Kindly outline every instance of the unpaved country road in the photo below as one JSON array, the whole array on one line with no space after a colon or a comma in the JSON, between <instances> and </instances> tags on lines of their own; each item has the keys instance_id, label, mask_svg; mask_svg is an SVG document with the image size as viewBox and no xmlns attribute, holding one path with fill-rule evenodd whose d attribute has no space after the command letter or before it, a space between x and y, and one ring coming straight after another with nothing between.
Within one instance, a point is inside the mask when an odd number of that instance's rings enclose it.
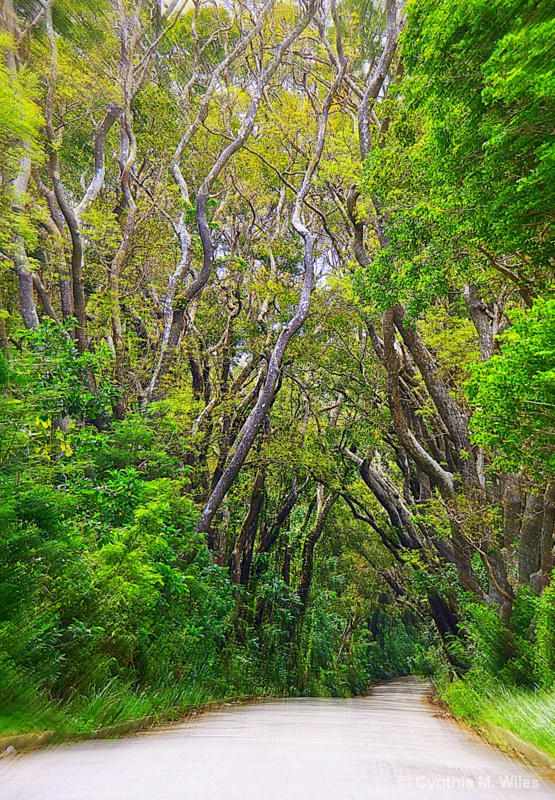
<instances>
[{"instance_id":1,"label":"unpaved country road","mask_svg":"<svg viewBox=\"0 0 555 800\"><path fill-rule=\"evenodd\" d=\"M0 760L0 800L387 800L391 799L492 800L514 798L555 799L555 784L541 779L539 774L483 743L450 720L438 717L425 698L425 687L410 678L376 688L369 697L350 700L293 699L232 708L211 713L188 722L118 740L66 744Z\"/></svg>"}]
</instances>

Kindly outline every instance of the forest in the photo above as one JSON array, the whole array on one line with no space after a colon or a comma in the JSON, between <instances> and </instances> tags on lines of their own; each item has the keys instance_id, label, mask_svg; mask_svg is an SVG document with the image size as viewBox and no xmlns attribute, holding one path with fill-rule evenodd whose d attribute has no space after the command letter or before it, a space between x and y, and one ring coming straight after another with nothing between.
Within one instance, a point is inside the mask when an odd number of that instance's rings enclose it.
<instances>
[{"instance_id":1,"label":"forest","mask_svg":"<svg viewBox=\"0 0 555 800\"><path fill-rule=\"evenodd\" d=\"M555 665L555 587L552 583L555 515L555 69L555 6L548 0L259 0L1 0L0 46L0 731L46 729L81 731L148 715L169 720L206 701L268 695L353 696L388 676L418 674L433 679L444 702L469 721L496 720L555 754Z\"/></svg>"}]
</instances>

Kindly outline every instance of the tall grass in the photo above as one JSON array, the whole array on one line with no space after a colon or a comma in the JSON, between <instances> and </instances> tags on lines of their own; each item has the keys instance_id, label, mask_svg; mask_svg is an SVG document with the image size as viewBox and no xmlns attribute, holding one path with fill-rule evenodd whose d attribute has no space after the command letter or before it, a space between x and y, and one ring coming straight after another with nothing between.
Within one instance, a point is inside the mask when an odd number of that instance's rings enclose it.
<instances>
[{"instance_id":1,"label":"tall grass","mask_svg":"<svg viewBox=\"0 0 555 800\"><path fill-rule=\"evenodd\" d=\"M511 690L502 690L485 704L482 713L483 720L500 726L509 730L521 739L537 746L555 756L555 689L545 690L538 690L534 692L513 689Z\"/></svg>"},{"instance_id":2,"label":"tall grass","mask_svg":"<svg viewBox=\"0 0 555 800\"><path fill-rule=\"evenodd\" d=\"M440 698L447 703L453 714L479 727L490 723L510 731L523 741L534 745L555 756L555 688L531 690L515 688L505 688L491 683L480 688L465 680L458 680L439 687Z\"/></svg>"}]
</instances>

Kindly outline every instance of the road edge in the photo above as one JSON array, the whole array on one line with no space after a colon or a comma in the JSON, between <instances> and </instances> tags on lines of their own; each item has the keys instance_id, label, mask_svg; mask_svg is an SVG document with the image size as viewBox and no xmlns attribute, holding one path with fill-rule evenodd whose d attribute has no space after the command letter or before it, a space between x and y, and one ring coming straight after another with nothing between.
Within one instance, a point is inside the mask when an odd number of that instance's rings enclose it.
<instances>
[{"instance_id":1,"label":"road edge","mask_svg":"<svg viewBox=\"0 0 555 800\"><path fill-rule=\"evenodd\" d=\"M427 697L428 701L437 708L441 709L441 714L462 725L477 734L488 743L506 752L508 750L526 763L548 769L551 777L555 780L555 756L531 743L525 741L509 730L493 723L485 722L478 724L472 723L462 717L455 716L451 711L447 703L439 698L436 688L432 683L432 691Z\"/></svg>"},{"instance_id":2,"label":"road edge","mask_svg":"<svg viewBox=\"0 0 555 800\"><path fill-rule=\"evenodd\" d=\"M275 696L236 696L208 702L197 705L175 715L151 715L108 726L104 726L89 732L75 732L46 731L4 735L0 737L0 759L24 751L28 751L40 747L67 742L116 738L143 730L147 730L169 724L178 724L207 712L233 705L243 705L275 699Z\"/></svg>"}]
</instances>

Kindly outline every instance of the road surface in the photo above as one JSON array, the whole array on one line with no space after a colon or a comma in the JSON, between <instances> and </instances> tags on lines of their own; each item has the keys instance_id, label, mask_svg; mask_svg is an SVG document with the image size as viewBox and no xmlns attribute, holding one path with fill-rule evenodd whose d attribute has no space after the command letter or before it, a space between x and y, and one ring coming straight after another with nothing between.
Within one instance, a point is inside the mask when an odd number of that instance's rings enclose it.
<instances>
[{"instance_id":1,"label":"road surface","mask_svg":"<svg viewBox=\"0 0 555 800\"><path fill-rule=\"evenodd\" d=\"M375 689L369 697L350 700L318 699L278 700L260 704L226 708L189 721L121 739L65 744L0 760L0 800L390 800L395 797L401 800L506 800L510 798L555 799L555 785L527 767L497 751L449 719L438 716L425 697L425 686L412 679L391 682Z\"/></svg>"}]
</instances>

